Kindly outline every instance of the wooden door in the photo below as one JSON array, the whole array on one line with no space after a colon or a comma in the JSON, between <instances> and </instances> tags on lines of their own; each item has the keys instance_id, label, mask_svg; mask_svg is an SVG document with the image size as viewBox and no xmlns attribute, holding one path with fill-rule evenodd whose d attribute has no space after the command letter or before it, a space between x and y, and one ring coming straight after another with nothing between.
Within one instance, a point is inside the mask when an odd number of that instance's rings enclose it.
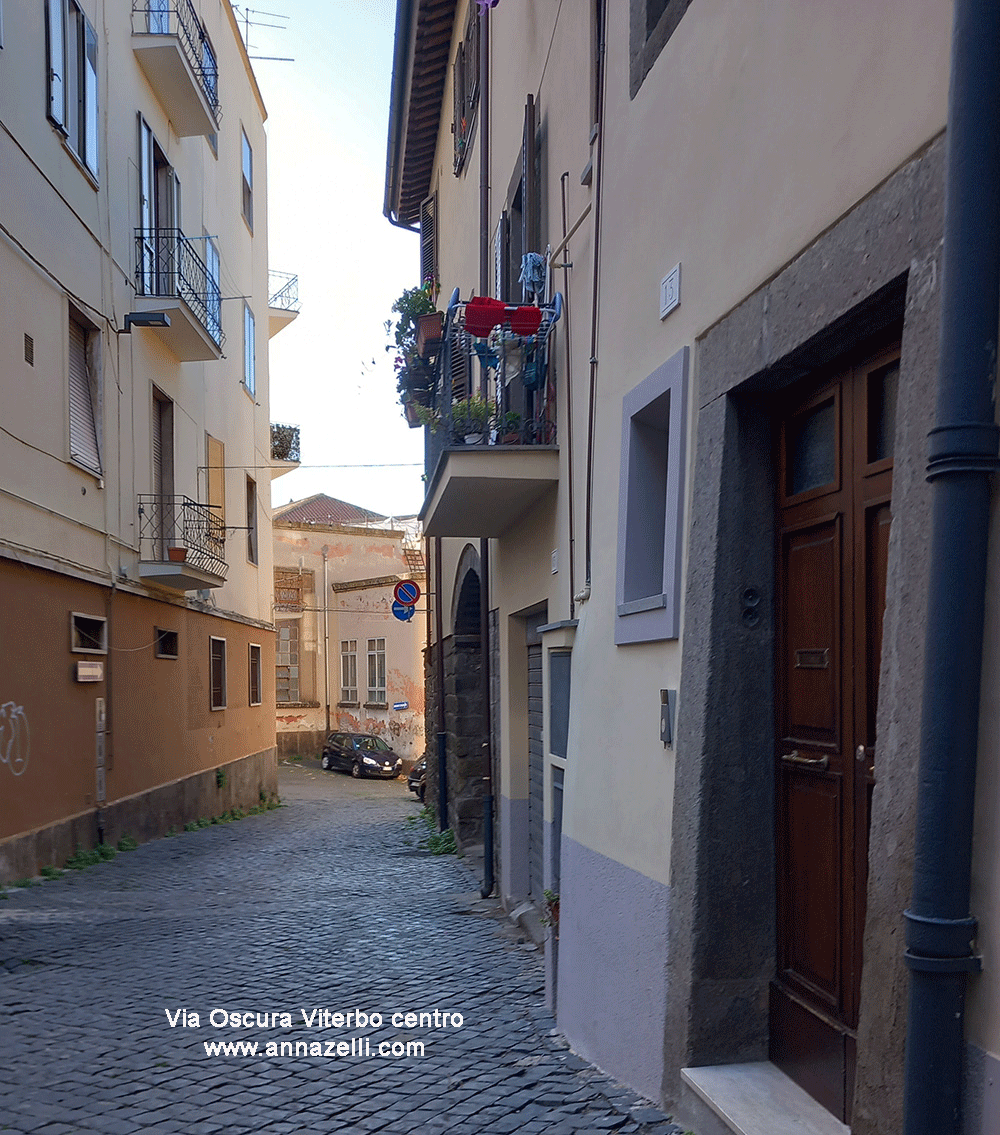
<instances>
[{"instance_id":1,"label":"wooden door","mask_svg":"<svg viewBox=\"0 0 1000 1135\"><path fill-rule=\"evenodd\" d=\"M899 353L896 346L869 353L810 382L806 391L785 400L779 415L776 696L777 973L772 986L770 1042L772 1060L844 1122L849 1122L855 1062L866 895L870 803L876 768L875 726L888 553L893 445Z\"/></svg>"}]
</instances>

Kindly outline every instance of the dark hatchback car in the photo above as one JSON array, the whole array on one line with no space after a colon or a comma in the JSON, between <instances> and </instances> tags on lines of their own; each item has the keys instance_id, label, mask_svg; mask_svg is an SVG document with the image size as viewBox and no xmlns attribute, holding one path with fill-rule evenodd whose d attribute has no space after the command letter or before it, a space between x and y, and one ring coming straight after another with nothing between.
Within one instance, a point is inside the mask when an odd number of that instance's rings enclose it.
<instances>
[{"instance_id":1,"label":"dark hatchback car","mask_svg":"<svg viewBox=\"0 0 1000 1135\"><path fill-rule=\"evenodd\" d=\"M350 772L355 778L372 777L391 779L399 776L402 769L402 759L379 737L365 734L331 733L324 746L321 763L324 770L338 769Z\"/></svg>"}]
</instances>

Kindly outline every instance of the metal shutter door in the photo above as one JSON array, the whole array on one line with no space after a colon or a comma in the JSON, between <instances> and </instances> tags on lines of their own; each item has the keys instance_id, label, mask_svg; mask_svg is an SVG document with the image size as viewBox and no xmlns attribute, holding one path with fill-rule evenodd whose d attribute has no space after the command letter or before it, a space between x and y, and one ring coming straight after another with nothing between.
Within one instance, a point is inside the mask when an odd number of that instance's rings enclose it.
<instances>
[{"instance_id":1,"label":"metal shutter door","mask_svg":"<svg viewBox=\"0 0 1000 1135\"><path fill-rule=\"evenodd\" d=\"M543 698L542 681L542 648L540 644L528 646L529 791L528 858L530 895L538 899L543 895L543 852L544 830L543 824L544 774L542 731Z\"/></svg>"},{"instance_id":2,"label":"metal shutter door","mask_svg":"<svg viewBox=\"0 0 1000 1135\"><path fill-rule=\"evenodd\" d=\"M70 411L70 451L72 458L99 475L101 468L87 359L87 337L84 328L71 319L69 325L69 389Z\"/></svg>"}]
</instances>

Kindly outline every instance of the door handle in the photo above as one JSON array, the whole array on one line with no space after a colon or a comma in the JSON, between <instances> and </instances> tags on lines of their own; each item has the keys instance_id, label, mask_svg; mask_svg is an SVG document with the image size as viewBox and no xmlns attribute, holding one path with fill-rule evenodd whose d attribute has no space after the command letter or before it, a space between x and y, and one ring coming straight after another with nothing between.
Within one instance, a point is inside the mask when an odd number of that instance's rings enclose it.
<instances>
[{"instance_id":1,"label":"door handle","mask_svg":"<svg viewBox=\"0 0 1000 1135\"><path fill-rule=\"evenodd\" d=\"M829 756L827 755L817 758L808 758L800 756L797 750L787 754L783 754L781 758L783 762L805 768L812 768L818 770L827 770L829 763Z\"/></svg>"}]
</instances>

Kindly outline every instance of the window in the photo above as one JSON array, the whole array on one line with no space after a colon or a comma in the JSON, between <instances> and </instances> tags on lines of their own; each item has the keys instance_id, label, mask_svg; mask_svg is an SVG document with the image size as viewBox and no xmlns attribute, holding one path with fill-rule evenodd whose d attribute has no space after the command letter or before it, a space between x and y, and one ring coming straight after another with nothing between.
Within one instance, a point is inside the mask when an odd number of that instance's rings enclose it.
<instances>
[{"instance_id":1,"label":"window","mask_svg":"<svg viewBox=\"0 0 1000 1135\"><path fill-rule=\"evenodd\" d=\"M299 672L299 620L277 620L276 625L277 634L276 651L276 699L279 704L299 703L300 699Z\"/></svg>"},{"instance_id":2,"label":"window","mask_svg":"<svg viewBox=\"0 0 1000 1135\"><path fill-rule=\"evenodd\" d=\"M286 611L302 611L303 578L301 573L279 570L275 570L275 610Z\"/></svg>"},{"instance_id":3,"label":"window","mask_svg":"<svg viewBox=\"0 0 1000 1135\"><path fill-rule=\"evenodd\" d=\"M86 653L107 654L107 619L99 616L91 616L71 611L71 651L75 653Z\"/></svg>"},{"instance_id":4,"label":"window","mask_svg":"<svg viewBox=\"0 0 1000 1135\"><path fill-rule=\"evenodd\" d=\"M223 442L206 433L207 497L207 502L212 509L214 517L224 526L226 513L225 504L225 447Z\"/></svg>"},{"instance_id":5,"label":"window","mask_svg":"<svg viewBox=\"0 0 1000 1135\"><path fill-rule=\"evenodd\" d=\"M341 703L358 704L357 667L357 640L342 640L341 645Z\"/></svg>"},{"instance_id":6,"label":"window","mask_svg":"<svg viewBox=\"0 0 1000 1135\"><path fill-rule=\"evenodd\" d=\"M262 704L262 669L261 646L256 644L249 644L249 705L254 706Z\"/></svg>"},{"instance_id":7,"label":"window","mask_svg":"<svg viewBox=\"0 0 1000 1135\"><path fill-rule=\"evenodd\" d=\"M425 285L430 281L433 289L436 285L438 276L437 267L436 214L436 194L432 194L421 203L420 218L420 285Z\"/></svg>"},{"instance_id":8,"label":"window","mask_svg":"<svg viewBox=\"0 0 1000 1135\"><path fill-rule=\"evenodd\" d=\"M569 723L571 664L571 655L569 651L549 651L549 698L550 720L549 752L554 756L566 758Z\"/></svg>"},{"instance_id":9,"label":"window","mask_svg":"<svg viewBox=\"0 0 1000 1135\"><path fill-rule=\"evenodd\" d=\"M226 639L210 637L210 656L211 710L225 709L227 703L226 692Z\"/></svg>"},{"instance_id":10,"label":"window","mask_svg":"<svg viewBox=\"0 0 1000 1135\"><path fill-rule=\"evenodd\" d=\"M623 404L616 599L615 643L619 644L670 639L678 637L685 465L684 455L688 353L686 346L624 397Z\"/></svg>"},{"instance_id":11,"label":"window","mask_svg":"<svg viewBox=\"0 0 1000 1135\"><path fill-rule=\"evenodd\" d=\"M256 483L252 478L246 477L246 517L247 539L247 558L250 563L257 564L258 560L257 496Z\"/></svg>"},{"instance_id":12,"label":"window","mask_svg":"<svg viewBox=\"0 0 1000 1135\"><path fill-rule=\"evenodd\" d=\"M252 233L253 230L253 156L251 147L245 131L242 131L242 213Z\"/></svg>"},{"instance_id":13,"label":"window","mask_svg":"<svg viewBox=\"0 0 1000 1135\"><path fill-rule=\"evenodd\" d=\"M218 70L216 58L206 33L202 27L201 32L202 80L210 104L214 109L218 107Z\"/></svg>"},{"instance_id":14,"label":"window","mask_svg":"<svg viewBox=\"0 0 1000 1135\"><path fill-rule=\"evenodd\" d=\"M475 111L478 102L480 62L479 49L479 5L470 5L464 40L459 46L453 66L453 92L454 108L453 127L454 149L454 171L456 176L461 172L470 144Z\"/></svg>"},{"instance_id":15,"label":"window","mask_svg":"<svg viewBox=\"0 0 1000 1135\"><path fill-rule=\"evenodd\" d=\"M384 638L367 639L368 683L367 700L369 704L386 704L386 681L385 642Z\"/></svg>"},{"instance_id":16,"label":"window","mask_svg":"<svg viewBox=\"0 0 1000 1135\"><path fill-rule=\"evenodd\" d=\"M178 631L155 628L155 656L159 658L172 659L178 659Z\"/></svg>"},{"instance_id":17,"label":"window","mask_svg":"<svg viewBox=\"0 0 1000 1135\"><path fill-rule=\"evenodd\" d=\"M251 395L255 395L255 321L254 316L249 306L245 304L244 313L244 386Z\"/></svg>"},{"instance_id":18,"label":"window","mask_svg":"<svg viewBox=\"0 0 1000 1135\"><path fill-rule=\"evenodd\" d=\"M222 333L221 319L220 255L216 243L205 233L204 240L207 291L205 302L209 330L216 342L220 342Z\"/></svg>"},{"instance_id":19,"label":"window","mask_svg":"<svg viewBox=\"0 0 1000 1135\"><path fill-rule=\"evenodd\" d=\"M68 146L96 179L98 171L98 112L97 49L96 32L74 0L46 0L48 84L48 116L64 137Z\"/></svg>"},{"instance_id":20,"label":"window","mask_svg":"<svg viewBox=\"0 0 1000 1135\"><path fill-rule=\"evenodd\" d=\"M647 74L665 45L672 35L692 0L630 0L630 98L634 98Z\"/></svg>"},{"instance_id":21,"label":"window","mask_svg":"<svg viewBox=\"0 0 1000 1135\"><path fill-rule=\"evenodd\" d=\"M68 363L69 385L69 438L71 459L98 477L102 472L95 405L100 405L99 386L96 380L99 369L97 363L99 335L71 316L69 320L69 354Z\"/></svg>"}]
</instances>

